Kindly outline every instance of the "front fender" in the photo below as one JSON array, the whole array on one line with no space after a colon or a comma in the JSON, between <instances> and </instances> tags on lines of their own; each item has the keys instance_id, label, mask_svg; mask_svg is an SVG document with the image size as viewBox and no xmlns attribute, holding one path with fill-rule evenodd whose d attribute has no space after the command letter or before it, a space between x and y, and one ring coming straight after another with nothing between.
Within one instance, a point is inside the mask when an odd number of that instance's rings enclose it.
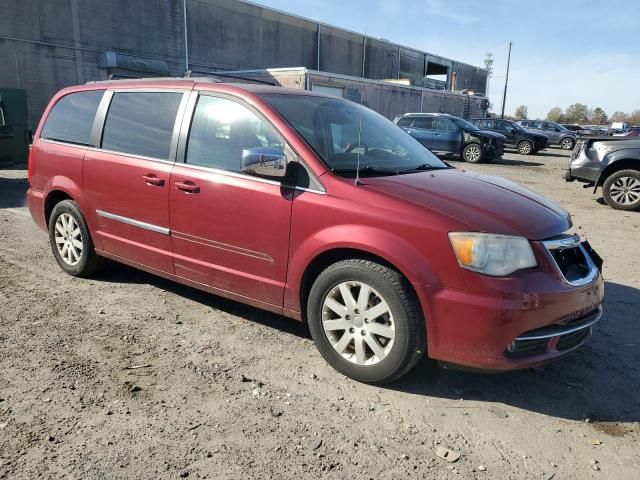
<instances>
[{"instance_id":1,"label":"front fender","mask_svg":"<svg viewBox=\"0 0 640 480\"><path fill-rule=\"evenodd\" d=\"M318 231L291 250L292 255L290 259L284 305L285 309L300 313L300 288L305 270L317 257L332 250L343 249L351 249L356 250L379 257L395 267L414 285L442 285L442 280L435 274L435 270L424 253L418 250L415 245L392 232L371 226L359 225L334 225Z\"/></svg>"}]
</instances>

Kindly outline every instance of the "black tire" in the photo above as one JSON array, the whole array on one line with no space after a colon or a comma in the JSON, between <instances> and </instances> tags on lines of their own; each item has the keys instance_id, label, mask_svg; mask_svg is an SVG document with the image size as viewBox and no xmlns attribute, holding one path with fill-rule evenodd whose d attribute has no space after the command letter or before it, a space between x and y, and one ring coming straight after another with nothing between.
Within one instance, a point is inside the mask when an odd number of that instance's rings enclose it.
<instances>
[{"instance_id":1,"label":"black tire","mask_svg":"<svg viewBox=\"0 0 640 480\"><path fill-rule=\"evenodd\" d=\"M532 142L528 140L521 140L517 145L517 149L520 155L529 155L535 153L535 148Z\"/></svg>"},{"instance_id":2,"label":"black tire","mask_svg":"<svg viewBox=\"0 0 640 480\"><path fill-rule=\"evenodd\" d=\"M611 207L615 209L627 211L636 211L640 210L640 174L639 170L626 169L618 171L610 175L605 181L603 185L603 196L607 204ZM627 189L625 194L625 187Z\"/></svg>"},{"instance_id":3,"label":"black tire","mask_svg":"<svg viewBox=\"0 0 640 480\"><path fill-rule=\"evenodd\" d=\"M309 295L307 307L307 318L311 334L318 349L327 362L338 371L355 380L371 384L381 384L393 381L407 373L426 353L425 321L415 295L405 278L397 271L369 260L357 259L350 259L335 263L323 271L314 282ZM362 282L380 294L389 307L393 320L395 336L389 351L383 359L372 365L360 365L344 358L332 345L323 326L323 311L325 300L335 288L344 282ZM347 335L346 328L341 335ZM356 329L363 327L361 323Z\"/></svg>"},{"instance_id":4,"label":"black tire","mask_svg":"<svg viewBox=\"0 0 640 480\"><path fill-rule=\"evenodd\" d=\"M573 150L573 149L575 145L575 141L571 138L565 137L560 140L560 145L563 150Z\"/></svg>"},{"instance_id":5,"label":"black tire","mask_svg":"<svg viewBox=\"0 0 640 480\"><path fill-rule=\"evenodd\" d=\"M469 143L463 147L461 156L464 161L470 163L482 163L485 158L485 154L483 149L481 145L477 143Z\"/></svg>"},{"instance_id":6,"label":"black tire","mask_svg":"<svg viewBox=\"0 0 640 480\"><path fill-rule=\"evenodd\" d=\"M103 258L97 255L85 220L76 203L71 200L64 200L55 205L51 214L49 221L49 237L50 243L55 259L64 272L70 275L78 277L86 277L91 275L97 271L103 264ZM62 257L62 253L58 250L58 243L56 239L66 238L63 233L56 229L56 224L59 218L64 215L66 220L70 215L75 222L76 228L80 230L80 239L74 239L82 245L82 249L76 261L72 256L73 263Z\"/></svg>"}]
</instances>

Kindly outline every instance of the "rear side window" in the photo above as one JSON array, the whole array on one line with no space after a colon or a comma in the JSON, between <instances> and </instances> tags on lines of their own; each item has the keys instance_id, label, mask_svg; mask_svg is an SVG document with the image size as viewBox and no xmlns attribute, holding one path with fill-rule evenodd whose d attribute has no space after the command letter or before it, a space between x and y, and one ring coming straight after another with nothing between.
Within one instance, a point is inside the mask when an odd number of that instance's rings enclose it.
<instances>
[{"instance_id":1,"label":"rear side window","mask_svg":"<svg viewBox=\"0 0 640 480\"><path fill-rule=\"evenodd\" d=\"M403 117L397 121L397 125L401 127L410 127L413 121L413 118L409 117Z\"/></svg>"},{"instance_id":2,"label":"rear side window","mask_svg":"<svg viewBox=\"0 0 640 480\"><path fill-rule=\"evenodd\" d=\"M177 113L183 94L172 92L115 92L105 122L102 141L102 148L107 150L155 158L169 161L171 147L172 136Z\"/></svg>"},{"instance_id":3,"label":"rear side window","mask_svg":"<svg viewBox=\"0 0 640 480\"><path fill-rule=\"evenodd\" d=\"M68 94L59 100L52 109L47 118L41 134L41 138L83 145L91 145L91 133L95 115L104 92L103 90L93 90Z\"/></svg>"}]
</instances>

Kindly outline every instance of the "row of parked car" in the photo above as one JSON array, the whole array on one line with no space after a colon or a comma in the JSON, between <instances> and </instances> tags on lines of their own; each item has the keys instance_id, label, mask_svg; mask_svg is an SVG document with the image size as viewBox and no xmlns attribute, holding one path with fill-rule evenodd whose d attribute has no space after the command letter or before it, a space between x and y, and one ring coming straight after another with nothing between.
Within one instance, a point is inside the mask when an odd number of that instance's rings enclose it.
<instances>
[{"instance_id":1,"label":"row of parked car","mask_svg":"<svg viewBox=\"0 0 640 480\"><path fill-rule=\"evenodd\" d=\"M557 145L566 150L574 150L564 176L567 181L580 181L595 188L602 187L604 199L609 206L622 210L640 210L640 140L631 127L627 136L613 136L581 135L578 139L575 133L560 125L553 122L533 120L513 121L491 118L473 119L469 122L451 115L434 113L408 113L396 118L395 123L435 154L459 154L462 160L473 163L489 161L501 156L505 147L515 148L522 155L534 154L550 145Z\"/></svg>"},{"instance_id":2,"label":"row of parked car","mask_svg":"<svg viewBox=\"0 0 640 480\"><path fill-rule=\"evenodd\" d=\"M467 121L453 115L434 113L408 113L395 118L394 122L434 153L443 154L459 154L463 160L472 163L490 161L502 155L505 147L514 148L522 155L535 154L551 145L556 145L566 150L574 149L577 138L575 133L554 122L538 121L526 121L515 122L503 119L485 118L478 118Z\"/></svg>"}]
</instances>

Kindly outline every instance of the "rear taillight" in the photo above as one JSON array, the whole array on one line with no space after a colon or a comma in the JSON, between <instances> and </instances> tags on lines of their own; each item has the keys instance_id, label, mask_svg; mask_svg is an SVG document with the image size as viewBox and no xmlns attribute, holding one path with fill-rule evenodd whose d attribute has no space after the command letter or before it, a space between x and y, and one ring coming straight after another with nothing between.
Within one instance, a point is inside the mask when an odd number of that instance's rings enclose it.
<instances>
[{"instance_id":1,"label":"rear taillight","mask_svg":"<svg viewBox=\"0 0 640 480\"><path fill-rule=\"evenodd\" d=\"M33 158L33 146L29 144L28 165L28 182L31 187L32 182L34 165Z\"/></svg>"}]
</instances>

